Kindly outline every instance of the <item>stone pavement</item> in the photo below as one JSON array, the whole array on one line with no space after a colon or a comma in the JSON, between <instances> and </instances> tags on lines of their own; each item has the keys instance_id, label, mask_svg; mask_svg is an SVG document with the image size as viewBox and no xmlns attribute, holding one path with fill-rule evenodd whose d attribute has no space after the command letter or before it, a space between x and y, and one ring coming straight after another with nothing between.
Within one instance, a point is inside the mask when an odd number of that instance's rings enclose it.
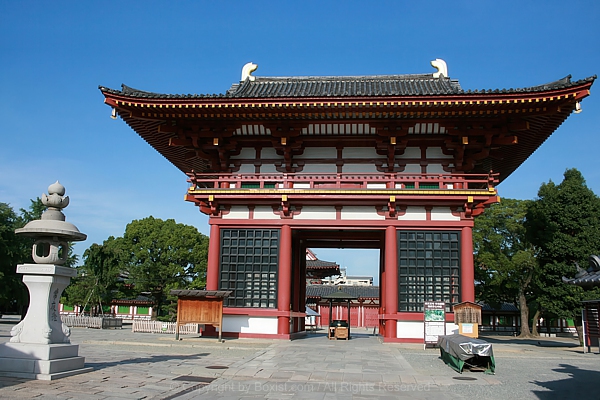
<instances>
[{"instance_id":1,"label":"stone pavement","mask_svg":"<svg viewBox=\"0 0 600 400\"><path fill-rule=\"evenodd\" d=\"M597 391L595 387L600 378L599 354L584 354L573 339L552 338L528 341L505 337L490 337L485 339L493 343L496 362L496 375L486 375L480 372L466 372L459 374L445 365L439 357L439 350L431 349L424 350L422 345L398 344L382 344L378 337L365 330L353 330L353 340L329 341L323 333L309 334L306 338L290 341L240 339L217 343L216 339L183 336L182 341L175 341L173 335L131 333L130 329L116 330L100 330L72 328L71 342L80 345L79 355L86 357L86 365L95 368L92 372L51 381L29 381L21 379L0 377L0 398L19 399L196 399L354 399L507 399L595 398ZM0 342L9 340L12 323L5 320L0 325Z\"/></svg>"}]
</instances>

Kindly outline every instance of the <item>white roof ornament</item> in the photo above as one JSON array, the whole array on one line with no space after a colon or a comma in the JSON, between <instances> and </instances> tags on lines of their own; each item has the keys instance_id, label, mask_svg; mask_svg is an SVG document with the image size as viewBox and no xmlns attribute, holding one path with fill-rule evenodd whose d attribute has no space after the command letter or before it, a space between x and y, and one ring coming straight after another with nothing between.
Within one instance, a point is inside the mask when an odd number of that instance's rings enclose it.
<instances>
[{"instance_id":1,"label":"white roof ornament","mask_svg":"<svg viewBox=\"0 0 600 400\"><path fill-rule=\"evenodd\" d=\"M249 62L243 66L241 76L241 82L243 82L247 79L251 80L249 81L254 81L255 77L250 74L255 71L258 67L259 66L251 62Z\"/></svg>"},{"instance_id":2,"label":"white roof ornament","mask_svg":"<svg viewBox=\"0 0 600 400\"><path fill-rule=\"evenodd\" d=\"M441 76L448 77L448 71L446 62L443 60L438 58L432 61L431 60L431 65L438 70L437 72L433 73L433 77L436 78L440 78Z\"/></svg>"}]
</instances>

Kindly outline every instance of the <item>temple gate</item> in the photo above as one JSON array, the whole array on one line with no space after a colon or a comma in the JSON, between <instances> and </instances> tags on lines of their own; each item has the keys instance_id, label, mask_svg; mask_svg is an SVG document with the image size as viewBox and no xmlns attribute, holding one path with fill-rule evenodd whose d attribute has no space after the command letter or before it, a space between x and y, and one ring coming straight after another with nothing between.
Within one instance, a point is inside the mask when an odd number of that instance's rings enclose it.
<instances>
[{"instance_id":1,"label":"temple gate","mask_svg":"<svg viewBox=\"0 0 600 400\"><path fill-rule=\"evenodd\" d=\"M210 240L206 290L232 290L224 305L223 335L290 339L304 333L306 248L374 248L380 250L380 330L386 342L423 342L423 301L444 301L447 307L449 331L454 330L452 304L475 301L472 232L474 218L499 199L495 185L504 180L542 144L573 111L577 112L596 77L572 82L569 77L544 85L520 89L464 91L457 80L449 79L446 64L440 59L431 62L438 72L425 74L345 77L260 77L252 75L257 66L250 63L243 68L241 80L221 95L177 95L143 92L123 85L121 91L100 87L108 106L152 146L189 177L190 187L185 198L210 217Z\"/></svg>"}]
</instances>

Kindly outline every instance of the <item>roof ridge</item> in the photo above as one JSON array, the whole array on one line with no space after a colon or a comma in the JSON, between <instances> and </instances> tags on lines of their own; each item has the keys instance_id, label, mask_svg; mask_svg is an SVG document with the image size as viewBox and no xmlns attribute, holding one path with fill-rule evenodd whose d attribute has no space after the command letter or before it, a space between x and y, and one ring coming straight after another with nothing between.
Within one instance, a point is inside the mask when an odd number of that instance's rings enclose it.
<instances>
[{"instance_id":1,"label":"roof ridge","mask_svg":"<svg viewBox=\"0 0 600 400\"><path fill-rule=\"evenodd\" d=\"M388 79L425 78L433 78L433 74L382 74L378 75L351 75L331 76L327 75L321 76L314 76L310 75L302 76L254 76L255 80L252 82L263 81L273 81L296 80L348 80L365 79L378 80L388 78ZM451 79L447 77L442 77L445 79ZM240 83L245 83L246 81Z\"/></svg>"},{"instance_id":2,"label":"roof ridge","mask_svg":"<svg viewBox=\"0 0 600 400\"><path fill-rule=\"evenodd\" d=\"M426 96L498 93L502 94L513 93L532 93L567 88L595 81L596 75L575 81L571 81L571 74L558 80L543 84L528 87L504 89L472 89L464 90L458 80L443 76L435 78L430 74L407 74L401 75L330 76L264 77L255 77L254 81L247 79L242 82L233 84L225 93L213 94L163 94L154 92L138 90L123 84L120 91L102 86L98 86L102 92L139 98L169 99L254 98L283 98L320 97L366 97L389 96Z\"/></svg>"}]
</instances>

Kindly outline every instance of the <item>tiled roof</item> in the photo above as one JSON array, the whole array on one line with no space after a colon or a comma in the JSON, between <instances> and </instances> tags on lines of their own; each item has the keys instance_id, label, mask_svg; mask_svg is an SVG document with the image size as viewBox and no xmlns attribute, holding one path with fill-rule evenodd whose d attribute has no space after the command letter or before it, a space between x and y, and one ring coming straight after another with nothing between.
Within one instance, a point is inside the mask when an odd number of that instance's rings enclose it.
<instances>
[{"instance_id":1,"label":"tiled roof","mask_svg":"<svg viewBox=\"0 0 600 400\"><path fill-rule=\"evenodd\" d=\"M342 285L342 290L346 293L359 299L379 299L379 286L364 286ZM338 291L340 286L324 285L306 285L306 298L322 298L333 293Z\"/></svg>"},{"instance_id":2,"label":"tiled roof","mask_svg":"<svg viewBox=\"0 0 600 400\"><path fill-rule=\"evenodd\" d=\"M397 75L375 76L335 77L258 77L253 81L248 80L238 85L233 85L227 93L228 96L239 98L306 97L355 97L425 95L439 95L456 94L462 92L459 83L448 78L433 78L431 74L426 75Z\"/></svg>"},{"instance_id":3,"label":"tiled roof","mask_svg":"<svg viewBox=\"0 0 600 400\"><path fill-rule=\"evenodd\" d=\"M540 85L524 88L469 90L463 90L458 81L445 77L435 78L430 74L421 74L417 75L389 75L333 77L255 77L254 82L248 79L238 84L233 84L225 94L163 94L138 90L122 84L122 90L116 90L101 86L100 90L105 93L135 98L158 99L199 99L222 98L238 99L261 98L291 98L314 97L374 97L397 96L429 96L492 93L527 93L566 88L595 80L596 76L591 77L575 82L571 82L571 75L556 81Z\"/></svg>"},{"instance_id":4,"label":"tiled roof","mask_svg":"<svg viewBox=\"0 0 600 400\"><path fill-rule=\"evenodd\" d=\"M171 295L175 295L179 297L193 297L202 298L209 297L224 298L229 296L233 291L223 291L225 290L218 291L196 290L171 290L170 293Z\"/></svg>"},{"instance_id":5,"label":"tiled roof","mask_svg":"<svg viewBox=\"0 0 600 400\"><path fill-rule=\"evenodd\" d=\"M146 296L140 296L142 295L138 296L134 299L113 299L111 300L111 304L116 305L122 305L139 304L143 305L148 304L153 304L154 302L152 299Z\"/></svg>"},{"instance_id":6,"label":"tiled roof","mask_svg":"<svg viewBox=\"0 0 600 400\"><path fill-rule=\"evenodd\" d=\"M589 258L589 268L586 270L584 270L577 265L577 273L575 277L571 279L564 277L562 279L564 283L572 284L583 287L593 287L600 286L600 257L592 254Z\"/></svg>"},{"instance_id":7,"label":"tiled roof","mask_svg":"<svg viewBox=\"0 0 600 400\"><path fill-rule=\"evenodd\" d=\"M339 269L339 265L337 263L333 262L326 261L320 260L316 259L318 260L306 260L306 267L312 269L319 269L328 268Z\"/></svg>"}]
</instances>

